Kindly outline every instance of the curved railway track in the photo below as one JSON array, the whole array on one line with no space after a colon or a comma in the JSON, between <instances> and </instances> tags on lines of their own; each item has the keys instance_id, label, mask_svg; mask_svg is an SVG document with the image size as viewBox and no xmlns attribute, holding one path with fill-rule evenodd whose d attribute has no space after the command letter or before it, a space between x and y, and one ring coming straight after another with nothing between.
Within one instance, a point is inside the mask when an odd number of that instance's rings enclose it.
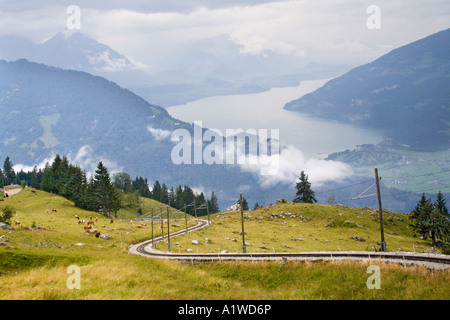
<instances>
[{"instance_id":1,"label":"curved railway track","mask_svg":"<svg viewBox=\"0 0 450 320\"><path fill-rule=\"evenodd\" d=\"M328 260L374 260L426 266L433 269L450 269L450 256L444 255L406 252L355 252L349 251L327 252L310 252L288 253L194 253L182 253L164 252L154 249L152 239L144 242L133 245L129 247L131 253L149 257L165 259L171 259L190 262L214 262L221 261L258 260L262 261L279 260ZM199 220L198 224L188 228L188 232L198 230L208 226L210 224L205 220ZM170 238L186 233L186 229L181 230L170 234ZM154 239L155 244L163 240L161 236Z\"/></svg>"}]
</instances>

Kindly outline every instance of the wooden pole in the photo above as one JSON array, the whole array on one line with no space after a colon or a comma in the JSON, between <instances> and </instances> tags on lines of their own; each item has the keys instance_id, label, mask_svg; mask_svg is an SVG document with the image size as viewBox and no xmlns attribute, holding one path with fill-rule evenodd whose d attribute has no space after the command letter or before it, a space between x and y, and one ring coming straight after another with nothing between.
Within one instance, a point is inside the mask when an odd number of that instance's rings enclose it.
<instances>
[{"instance_id":1,"label":"wooden pole","mask_svg":"<svg viewBox=\"0 0 450 320\"><path fill-rule=\"evenodd\" d=\"M170 235L170 215L169 210L170 212L168 205L167 207L167 212L168 226L168 230L167 234L168 240L168 251L171 252L171 248Z\"/></svg>"},{"instance_id":2,"label":"wooden pole","mask_svg":"<svg viewBox=\"0 0 450 320\"><path fill-rule=\"evenodd\" d=\"M161 222L161 229L162 241L164 241L164 235L163 228L164 224L163 215L163 210L161 207L160 211L161 215L160 214Z\"/></svg>"},{"instance_id":3,"label":"wooden pole","mask_svg":"<svg viewBox=\"0 0 450 320\"><path fill-rule=\"evenodd\" d=\"M384 234L383 214L382 208L381 197L380 187L379 183L378 170L379 169L375 168L375 175L377 191L378 200L379 208L380 223L381 241L381 250L382 252L386 252L386 244Z\"/></svg>"},{"instance_id":4,"label":"wooden pole","mask_svg":"<svg viewBox=\"0 0 450 320\"><path fill-rule=\"evenodd\" d=\"M240 207L241 215L242 229L242 233L243 249L243 253L246 253L245 236L244 225L243 208L242 202L243 204L242 194L240 194Z\"/></svg>"},{"instance_id":5,"label":"wooden pole","mask_svg":"<svg viewBox=\"0 0 450 320\"><path fill-rule=\"evenodd\" d=\"M197 212L196 205L196 201L194 198L194 212L196 219L197 217Z\"/></svg>"},{"instance_id":6,"label":"wooden pole","mask_svg":"<svg viewBox=\"0 0 450 320\"><path fill-rule=\"evenodd\" d=\"M152 233L152 248L154 245L154 208L152 208L152 223L151 227Z\"/></svg>"},{"instance_id":7,"label":"wooden pole","mask_svg":"<svg viewBox=\"0 0 450 320\"><path fill-rule=\"evenodd\" d=\"M185 218L186 230L186 235L188 232L188 225L187 216L186 209L186 205L184 205L184 214Z\"/></svg>"}]
</instances>

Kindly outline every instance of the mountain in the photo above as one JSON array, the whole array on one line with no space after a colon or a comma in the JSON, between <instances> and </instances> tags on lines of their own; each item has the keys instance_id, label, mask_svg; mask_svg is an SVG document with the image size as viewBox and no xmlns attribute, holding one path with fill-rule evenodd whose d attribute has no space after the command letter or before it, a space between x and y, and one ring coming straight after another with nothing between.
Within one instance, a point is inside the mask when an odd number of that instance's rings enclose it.
<instances>
[{"instance_id":1,"label":"mountain","mask_svg":"<svg viewBox=\"0 0 450 320\"><path fill-rule=\"evenodd\" d=\"M246 198L253 203L257 201L262 204L273 202L286 191L285 185L274 189L264 189L259 186L257 177L250 173L242 172L238 165L175 164L170 155L175 144L169 140L174 129L187 129L193 136L193 126L173 118L163 108L151 104L135 94L104 78L83 72L46 66L22 59L12 62L0 60L0 112L1 116L0 137L0 159L5 159L8 155L14 163L30 166L37 164L43 165L57 154L67 155L72 162L79 164L87 171L93 171L98 161L102 160L110 170L125 171L133 177L140 176L147 177L152 184L156 179L169 186L188 185L197 190L203 190L208 198L213 190L218 197L221 207L234 204L239 196L239 190L245 190Z\"/></svg>"},{"instance_id":2,"label":"mountain","mask_svg":"<svg viewBox=\"0 0 450 320\"><path fill-rule=\"evenodd\" d=\"M257 56L241 53L241 46L230 40L228 36L219 36L211 38L184 42L169 52L156 49L148 53L151 66L138 62L119 53L107 45L99 42L76 30L63 30L40 45L26 38L13 35L0 36L0 59L11 61L23 59L65 69L81 71L103 77L131 90L148 101L165 107L184 103L206 97L218 95L262 92L274 87L297 86L301 80L333 77L349 69L347 66L326 66L314 64L303 66L302 58L269 53L264 56Z\"/></svg>"},{"instance_id":3,"label":"mountain","mask_svg":"<svg viewBox=\"0 0 450 320\"><path fill-rule=\"evenodd\" d=\"M330 81L317 90L285 105L285 109L301 112L318 117L346 122L379 130L388 138L394 139L398 143L406 145L412 150L422 151L445 150L450 147L450 28L394 50L371 63L358 67L341 76Z\"/></svg>"},{"instance_id":4,"label":"mountain","mask_svg":"<svg viewBox=\"0 0 450 320\"><path fill-rule=\"evenodd\" d=\"M96 75L108 78L110 80L118 83L123 86L134 85L142 83L149 76L142 70L145 66L139 63L131 61L108 46L97 41L77 31L68 30L64 30L41 44L35 44L26 38L12 35L4 36L0 37L0 58L11 61L21 59L23 59L61 68L87 72Z\"/></svg>"}]
</instances>

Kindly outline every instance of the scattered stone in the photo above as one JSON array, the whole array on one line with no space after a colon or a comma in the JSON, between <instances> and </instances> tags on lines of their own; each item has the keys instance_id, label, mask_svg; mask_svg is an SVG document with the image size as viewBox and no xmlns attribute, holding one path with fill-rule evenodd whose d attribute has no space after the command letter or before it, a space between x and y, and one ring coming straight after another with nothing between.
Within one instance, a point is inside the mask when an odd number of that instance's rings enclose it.
<instances>
[{"instance_id":1,"label":"scattered stone","mask_svg":"<svg viewBox=\"0 0 450 320\"><path fill-rule=\"evenodd\" d=\"M224 250L220 252L223 253L221 254L228 253L228 251L226 250Z\"/></svg>"},{"instance_id":2,"label":"scattered stone","mask_svg":"<svg viewBox=\"0 0 450 320\"><path fill-rule=\"evenodd\" d=\"M397 235L398 233L392 231L388 231L387 233L393 235Z\"/></svg>"},{"instance_id":3,"label":"scattered stone","mask_svg":"<svg viewBox=\"0 0 450 320\"><path fill-rule=\"evenodd\" d=\"M251 244L247 242L245 242L245 246L251 246Z\"/></svg>"},{"instance_id":4,"label":"scattered stone","mask_svg":"<svg viewBox=\"0 0 450 320\"><path fill-rule=\"evenodd\" d=\"M38 227L30 227L30 229L39 230L46 230L46 228L37 226Z\"/></svg>"},{"instance_id":5,"label":"scattered stone","mask_svg":"<svg viewBox=\"0 0 450 320\"><path fill-rule=\"evenodd\" d=\"M192 240L191 244L198 245L201 243L197 240Z\"/></svg>"},{"instance_id":6,"label":"scattered stone","mask_svg":"<svg viewBox=\"0 0 450 320\"><path fill-rule=\"evenodd\" d=\"M282 248L292 248L286 245L282 245Z\"/></svg>"},{"instance_id":7,"label":"scattered stone","mask_svg":"<svg viewBox=\"0 0 450 320\"><path fill-rule=\"evenodd\" d=\"M84 246L86 245L82 243L79 243L75 244L75 246Z\"/></svg>"},{"instance_id":8,"label":"scattered stone","mask_svg":"<svg viewBox=\"0 0 450 320\"><path fill-rule=\"evenodd\" d=\"M232 239L233 242L237 242L237 239Z\"/></svg>"},{"instance_id":9,"label":"scattered stone","mask_svg":"<svg viewBox=\"0 0 450 320\"><path fill-rule=\"evenodd\" d=\"M439 254L439 252L435 247L431 247L430 249L423 251L424 253Z\"/></svg>"},{"instance_id":10,"label":"scattered stone","mask_svg":"<svg viewBox=\"0 0 450 320\"><path fill-rule=\"evenodd\" d=\"M363 242L366 240L361 236L352 236L348 238L358 241Z\"/></svg>"},{"instance_id":11,"label":"scattered stone","mask_svg":"<svg viewBox=\"0 0 450 320\"><path fill-rule=\"evenodd\" d=\"M104 240L109 240L113 237L109 234L107 233L100 235L100 238Z\"/></svg>"},{"instance_id":12,"label":"scattered stone","mask_svg":"<svg viewBox=\"0 0 450 320\"><path fill-rule=\"evenodd\" d=\"M0 222L0 229L9 230L14 230L14 228L9 225L2 222Z\"/></svg>"},{"instance_id":13,"label":"scattered stone","mask_svg":"<svg viewBox=\"0 0 450 320\"><path fill-rule=\"evenodd\" d=\"M5 246L8 244L5 242L0 242L0 246Z\"/></svg>"},{"instance_id":14,"label":"scattered stone","mask_svg":"<svg viewBox=\"0 0 450 320\"><path fill-rule=\"evenodd\" d=\"M212 240L208 239L210 238L205 238L205 243L212 243Z\"/></svg>"},{"instance_id":15,"label":"scattered stone","mask_svg":"<svg viewBox=\"0 0 450 320\"><path fill-rule=\"evenodd\" d=\"M188 252L192 252L194 250L190 249L185 250Z\"/></svg>"},{"instance_id":16,"label":"scattered stone","mask_svg":"<svg viewBox=\"0 0 450 320\"><path fill-rule=\"evenodd\" d=\"M268 249L264 246L258 246L258 248L266 250Z\"/></svg>"}]
</instances>

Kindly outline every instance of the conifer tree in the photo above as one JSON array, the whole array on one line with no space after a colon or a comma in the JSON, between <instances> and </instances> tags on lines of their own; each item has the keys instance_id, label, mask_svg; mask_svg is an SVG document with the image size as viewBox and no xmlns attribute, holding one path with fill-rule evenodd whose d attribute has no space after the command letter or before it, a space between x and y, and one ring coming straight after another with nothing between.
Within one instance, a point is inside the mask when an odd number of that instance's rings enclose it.
<instances>
[{"instance_id":1,"label":"conifer tree","mask_svg":"<svg viewBox=\"0 0 450 320\"><path fill-rule=\"evenodd\" d=\"M308 180L308 176L306 175L305 175L304 171L301 171L299 179L300 180L296 185L297 192L293 202L298 203L313 203L317 202L316 198L315 197L315 193L311 188L311 184Z\"/></svg>"},{"instance_id":2,"label":"conifer tree","mask_svg":"<svg viewBox=\"0 0 450 320\"><path fill-rule=\"evenodd\" d=\"M11 162L9 157L6 157L3 167L3 174L4 184L7 185L13 184L16 183L16 176L15 171L14 171L12 162Z\"/></svg>"}]
</instances>

